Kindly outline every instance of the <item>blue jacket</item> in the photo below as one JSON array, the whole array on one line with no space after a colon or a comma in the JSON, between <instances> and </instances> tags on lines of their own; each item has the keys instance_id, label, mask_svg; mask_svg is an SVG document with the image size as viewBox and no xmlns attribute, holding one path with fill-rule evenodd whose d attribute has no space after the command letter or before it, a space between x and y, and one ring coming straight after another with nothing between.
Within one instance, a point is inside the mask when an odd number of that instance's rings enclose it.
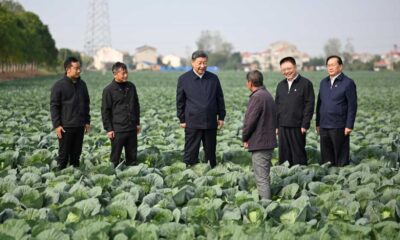
<instances>
[{"instance_id":1,"label":"blue jacket","mask_svg":"<svg viewBox=\"0 0 400 240\"><path fill-rule=\"evenodd\" d=\"M329 76L321 80L319 93L317 102L316 117L316 126L323 128L348 128L353 129L357 110L357 97L356 86L353 80L346 76L345 74L341 73L335 80L332 88Z\"/></svg>"},{"instance_id":2,"label":"blue jacket","mask_svg":"<svg viewBox=\"0 0 400 240\"><path fill-rule=\"evenodd\" d=\"M181 123L186 123L186 128L201 129L217 129L217 120L224 120L226 112L225 111L224 97L221 85L217 75L207 71L204 74L202 78L200 78L191 70L190 70L179 77L177 87L176 99L177 111L177 116Z\"/></svg>"}]
</instances>

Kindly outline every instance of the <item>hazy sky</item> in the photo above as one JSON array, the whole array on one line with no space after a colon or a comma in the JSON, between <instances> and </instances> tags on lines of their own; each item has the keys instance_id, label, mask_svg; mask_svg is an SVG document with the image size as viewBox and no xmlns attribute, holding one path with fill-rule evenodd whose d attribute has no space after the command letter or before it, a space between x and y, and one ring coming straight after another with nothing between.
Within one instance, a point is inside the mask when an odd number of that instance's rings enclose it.
<instances>
[{"instance_id":1,"label":"hazy sky","mask_svg":"<svg viewBox=\"0 0 400 240\"><path fill-rule=\"evenodd\" d=\"M195 43L202 30L219 31L226 40L232 43L236 51L245 51L256 52L265 50L271 43L281 40L285 40L295 44L299 50L314 55L322 55L324 45L329 38L336 37L342 41L342 47L350 38L356 52L384 53L392 49L394 44L400 45L400 0L287 0L283 1L261 0L203 0L199 1L185 0L108 0L110 18L112 46L117 49L133 53L137 47L145 44L157 47L159 54L176 54L183 57L195 49ZM65 47L77 50L83 50L87 17L88 0L18 0L26 10L35 12L49 28L58 48Z\"/></svg>"}]
</instances>

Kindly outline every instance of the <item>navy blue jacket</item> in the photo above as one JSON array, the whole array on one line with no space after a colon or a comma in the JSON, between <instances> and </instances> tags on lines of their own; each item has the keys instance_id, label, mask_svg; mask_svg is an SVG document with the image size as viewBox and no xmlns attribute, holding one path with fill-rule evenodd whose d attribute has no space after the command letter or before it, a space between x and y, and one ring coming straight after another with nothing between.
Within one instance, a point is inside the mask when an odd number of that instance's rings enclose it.
<instances>
[{"instance_id":1,"label":"navy blue jacket","mask_svg":"<svg viewBox=\"0 0 400 240\"><path fill-rule=\"evenodd\" d=\"M332 88L329 76L321 80L319 93L317 102L316 117L316 126L323 128L348 128L353 129L357 110L357 97L356 86L353 80L346 76L345 74L341 73L335 80Z\"/></svg>"},{"instance_id":2,"label":"navy blue jacket","mask_svg":"<svg viewBox=\"0 0 400 240\"><path fill-rule=\"evenodd\" d=\"M204 74L202 78L200 78L191 70L190 70L179 77L177 85L176 99L177 111L177 116L181 123L186 123L186 128L201 129L217 129L217 120L224 120L226 112L225 111L224 97L221 85L217 75L207 71Z\"/></svg>"}]
</instances>

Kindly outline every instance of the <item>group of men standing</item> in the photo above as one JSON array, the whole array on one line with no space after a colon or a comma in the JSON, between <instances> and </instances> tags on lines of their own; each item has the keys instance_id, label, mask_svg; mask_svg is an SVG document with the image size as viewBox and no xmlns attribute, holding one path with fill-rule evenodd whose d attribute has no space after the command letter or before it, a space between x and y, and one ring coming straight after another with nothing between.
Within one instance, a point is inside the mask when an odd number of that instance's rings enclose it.
<instances>
[{"instance_id":1,"label":"group of men standing","mask_svg":"<svg viewBox=\"0 0 400 240\"><path fill-rule=\"evenodd\" d=\"M243 147L252 153L252 163L259 195L265 199L271 199L269 174L273 150L279 145L279 163L288 161L290 165L307 164L306 137L314 111L315 98L313 84L309 80L298 73L295 58L286 56L280 62L281 72L285 78L277 85L275 100L263 84L263 74L256 70L248 72L246 86L251 92L243 124L242 135ZM223 127L226 114L223 91L218 76L207 70L208 55L199 49L192 54L192 69L179 77L177 85L176 98L177 115L181 127L185 132L185 143L183 160L189 168L197 163L201 142L205 153L205 158L213 169L217 164L216 157L217 130ZM320 134L321 156L321 163L330 162L335 166L343 166L349 163L349 136L354 126L357 104L357 96L355 82L342 73L343 63L339 56L329 56L326 61L328 76L321 80L316 109L316 130ZM54 85L51 91L50 104L52 120L59 142L58 168L63 169L69 163L74 166L79 166L79 158L81 153L84 133L90 131L89 96L86 85L80 78L80 63L76 58L70 57L64 62L65 76ZM112 66L113 80L103 91L101 109L103 125L111 142L111 161L116 167L120 162L121 153L124 147L127 166L136 164L137 146L137 136L140 132L140 105L135 85L128 81L128 71L125 64L118 62Z\"/></svg>"},{"instance_id":2,"label":"group of men standing","mask_svg":"<svg viewBox=\"0 0 400 240\"><path fill-rule=\"evenodd\" d=\"M81 153L84 134L90 131L90 101L88 91L85 83L80 77L81 68L79 60L73 57L68 57L64 63L65 74L63 78L55 83L51 89L50 104L51 118L59 143L59 152L57 162L59 170L64 169L68 164L78 167ZM136 87L133 83L128 81L128 71L127 67L124 63L118 62L112 66L113 79L109 85L104 88L102 98L101 110L103 125L107 135L111 142L111 151L110 160L116 167L120 162L121 155L123 148L125 151L126 165L135 165L137 154L137 134L141 132L140 121L140 106Z\"/></svg>"},{"instance_id":3,"label":"group of men standing","mask_svg":"<svg viewBox=\"0 0 400 240\"><path fill-rule=\"evenodd\" d=\"M343 166L349 164L349 135L354 126L357 107L357 96L355 82L342 73L342 61L340 57L336 56L329 56L326 61L327 69L329 76L323 79L320 84L320 88L317 101L316 116L316 128L320 136L321 157L322 163L330 162L335 166ZM303 165L307 164L307 157L305 149L306 141L306 134L310 126L310 122L314 112L314 93L313 86L310 80L297 73L295 58L287 57L280 61L281 72L286 77L278 85L276 91L275 100L277 108L277 131L279 138L279 156L280 164L287 160L291 166L298 164Z\"/></svg>"},{"instance_id":4,"label":"group of men standing","mask_svg":"<svg viewBox=\"0 0 400 240\"><path fill-rule=\"evenodd\" d=\"M261 73L257 71L250 72L247 76L247 86L251 93L245 118L242 135L244 146L252 152L253 169L259 194L263 199L271 199L269 174L273 149L276 145L276 135L278 135L279 143L279 163L288 161L291 166L298 164L303 165L307 164L307 156L305 148L306 142L306 136L314 111L315 97L312 82L298 73L294 57L285 57L280 62L281 71L285 79L280 82L276 89L275 101L263 85L263 78ZM316 130L320 135L321 163L329 162L334 166L344 166L350 163L349 148L350 134L354 126L357 107L357 93L354 81L342 73L343 64L340 56L329 56L326 61L328 76L321 80L316 109ZM276 129L275 134L270 130Z\"/></svg>"}]
</instances>

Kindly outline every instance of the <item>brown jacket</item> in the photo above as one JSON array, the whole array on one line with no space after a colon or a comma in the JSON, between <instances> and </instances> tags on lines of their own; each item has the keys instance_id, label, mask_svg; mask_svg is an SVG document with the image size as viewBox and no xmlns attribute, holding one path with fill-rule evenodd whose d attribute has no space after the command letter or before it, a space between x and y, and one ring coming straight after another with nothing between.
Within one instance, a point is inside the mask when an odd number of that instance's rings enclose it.
<instances>
[{"instance_id":1,"label":"brown jacket","mask_svg":"<svg viewBox=\"0 0 400 240\"><path fill-rule=\"evenodd\" d=\"M275 130L277 126L276 121L276 108L274 100L270 93L266 89L264 86L261 86L251 94L248 104L247 110L245 115L244 124L242 132L242 138L243 142L248 142L248 151L267 150L274 149L277 145Z\"/></svg>"}]
</instances>

